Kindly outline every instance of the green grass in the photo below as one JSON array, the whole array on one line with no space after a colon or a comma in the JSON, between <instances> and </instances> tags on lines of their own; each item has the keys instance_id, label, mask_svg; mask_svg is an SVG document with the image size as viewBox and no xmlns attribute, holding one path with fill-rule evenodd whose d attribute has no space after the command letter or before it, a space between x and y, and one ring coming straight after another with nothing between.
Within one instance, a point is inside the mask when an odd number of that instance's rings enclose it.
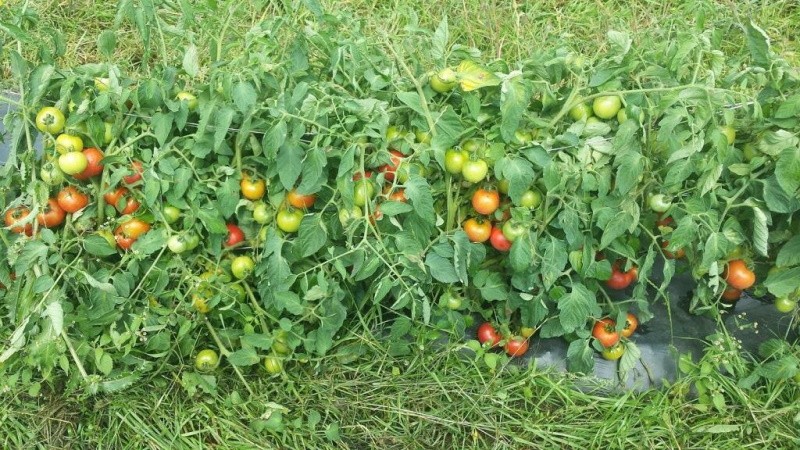
<instances>
[{"instance_id":1,"label":"green grass","mask_svg":"<svg viewBox=\"0 0 800 450\"><path fill-rule=\"evenodd\" d=\"M460 353L458 346L430 349L402 358L389 357L380 342L365 338L370 351L359 360L343 364L333 357L290 367L285 379L269 379L256 375L248 379L258 394L251 398L229 370L220 373L217 393L188 396L180 384L180 366L172 375L162 374L118 394L93 397L53 392L31 397L21 392L4 392L0 415L0 445L4 448L378 448L668 448L796 448L800 422L799 385L775 383L750 391L739 390L731 380L719 377L728 406L719 411L688 396L691 377L665 389L640 394L578 390L574 378L548 374L534 368L509 367L495 373ZM486 56L517 60L544 46L566 46L591 57L604 51L607 29L629 30L639 42L693 29L702 10L706 26L724 31L730 49L742 46L739 24L751 17L771 35L775 49L795 61L796 36L800 35L800 8L795 0L771 1L698 0L692 2L644 0L618 1L585 0L581 1L546 0L537 2L459 0L431 1L325 0L324 5L362 18L364 31L378 38L402 39L407 26L435 28L446 13L453 42L481 49ZM192 15L182 14L178 2L159 2L149 56L134 25L121 23L112 60L133 75L144 75L154 63L180 64L186 44L194 41L205 64L221 36L231 58L236 55L247 32L264 18L288 12L297 1L219 1L215 11L198 1ZM115 8L99 8L89 0L27 2L38 23L27 30L32 42L19 48L33 58L35 43L62 42L64 52L57 61L66 66L105 61L96 44L99 34L115 25ZM267 414L282 406L285 432L268 432ZM294 13L287 30L312 18L309 12ZM0 57L3 85L8 78L6 58Z\"/></svg>"},{"instance_id":2,"label":"green grass","mask_svg":"<svg viewBox=\"0 0 800 450\"><path fill-rule=\"evenodd\" d=\"M220 372L217 394L188 396L175 379L157 378L117 395L94 397L13 397L0 408L3 447L74 448L259 448L384 448L389 449L428 448L658 448L781 449L797 445L797 432L799 384L774 384L767 390L751 392L742 402L734 385L722 388L729 404L722 412L699 404L686 394L689 379L663 390L605 396L607 387L577 389L573 378L550 375L534 368L510 366L493 373L460 352L458 346L433 347L405 359L391 358L381 351L378 342L369 343L374 352L347 366L327 357L314 367L293 365L284 379L249 378L257 394L249 398L232 373ZM265 419L275 410L283 411L283 432L269 432Z\"/></svg>"}]
</instances>

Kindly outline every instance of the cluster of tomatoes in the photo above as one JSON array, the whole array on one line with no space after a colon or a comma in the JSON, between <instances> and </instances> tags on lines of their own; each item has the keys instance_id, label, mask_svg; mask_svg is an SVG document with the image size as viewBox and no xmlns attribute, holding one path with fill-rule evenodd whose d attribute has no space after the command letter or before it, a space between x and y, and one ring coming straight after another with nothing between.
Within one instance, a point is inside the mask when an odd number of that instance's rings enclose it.
<instances>
[{"instance_id":1,"label":"cluster of tomatoes","mask_svg":"<svg viewBox=\"0 0 800 450\"><path fill-rule=\"evenodd\" d=\"M45 154L46 161L40 169L40 178L47 184L58 190L53 197L49 198L45 207L36 215L35 220L39 227L48 228L56 228L64 225L68 214L78 213L88 206L93 200L90 195L92 185L104 171L104 152L96 147L84 147L83 139L77 134L64 132L66 119L65 114L55 107L43 107L36 116L35 125L53 144L55 154ZM102 196L106 204L111 206L123 217L113 233L107 230L97 232L102 236L113 246L113 244L126 251L142 235L150 230L150 224L131 216L140 208L140 203L131 189L138 185L142 176L142 164L133 160L128 174L122 178L122 185L110 188L105 186L106 191ZM35 228L28 205L17 205L8 209L5 214L5 223L12 232L23 233L29 236L33 235ZM109 143L112 138L108 134L106 138Z\"/></svg>"},{"instance_id":2,"label":"cluster of tomatoes","mask_svg":"<svg viewBox=\"0 0 800 450\"><path fill-rule=\"evenodd\" d=\"M484 322L477 328L477 337L481 345L486 345L492 348L498 348L501 346L509 357L521 357L525 355L529 349L529 341L535 332L535 329L527 327L522 327L517 335L509 333L509 337L504 337L491 322Z\"/></svg>"},{"instance_id":3,"label":"cluster of tomatoes","mask_svg":"<svg viewBox=\"0 0 800 450\"><path fill-rule=\"evenodd\" d=\"M592 336L601 347L601 354L604 359L614 361L618 360L625 354L625 343L633 334L637 330L639 322L636 316L632 313L627 313L625 324L620 330L617 323L613 318L606 317L596 321L592 329Z\"/></svg>"}]
</instances>

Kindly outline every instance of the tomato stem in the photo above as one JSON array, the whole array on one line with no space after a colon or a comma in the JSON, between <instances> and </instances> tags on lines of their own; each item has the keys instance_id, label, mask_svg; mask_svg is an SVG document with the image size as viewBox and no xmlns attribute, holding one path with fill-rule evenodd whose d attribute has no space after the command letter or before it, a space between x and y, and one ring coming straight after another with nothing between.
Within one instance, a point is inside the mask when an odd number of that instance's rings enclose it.
<instances>
[{"instance_id":1,"label":"tomato stem","mask_svg":"<svg viewBox=\"0 0 800 450\"><path fill-rule=\"evenodd\" d=\"M220 353L227 358L232 353L225 346L222 342L217 334L215 329L210 323L207 317L203 315L203 320L211 335L220 350ZM237 366L231 363L231 366L245 386L251 396L255 396L254 392L250 386Z\"/></svg>"}]
</instances>

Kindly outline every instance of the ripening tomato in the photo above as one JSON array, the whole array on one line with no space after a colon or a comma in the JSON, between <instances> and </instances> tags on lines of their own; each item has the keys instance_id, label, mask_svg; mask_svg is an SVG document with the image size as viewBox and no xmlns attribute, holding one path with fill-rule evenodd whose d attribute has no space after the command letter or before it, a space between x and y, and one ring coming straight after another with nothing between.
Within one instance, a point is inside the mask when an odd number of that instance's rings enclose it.
<instances>
[{"instance_id":1,"label":"ripening tomato","mask_svg":"<svg viewBox=\"0 0 800 450\"><path fill-rule=\"evenodd\" d=\"M88 205L89 201L89 197L74 186L67 186L58 193L56 198L59 206L68 213L74 213L82 209Z\"/></svg>"},{"instance_id":2,"label":"ripening tomato","mask_svg":"<svg viewBox=\"0 0 800 450\"><path fill-rule=\"evenodd\" d=\"M500 202L500 199L498 191L479 188L474 193L472 197L472 206L478 214L489 215L495 212L499 206Z\"/></svg>"},{"instance_id":3,"label":"ripening tomato","mask_svg":"<svg viewBox=\"0 0 800 450\"><path fill-rule=\"evenodd\" d=\"M592 336L605 348L611 347L618 343L620 339L620 335L616 330L616 323L613 319L606 317L596 322L592 330Z\"/></svg>"},{"instance_id":4,"label":"ripening tomato","mask_svg":"<svg viewBox=\"0 0 800 450\"><path fill-rule=\"evenodd\" d=\"M506 343L504 348L508 356L513 357L521 357L527 352L529 348L529 344L528 340L522 337L511 337Z\"/></svg>"},{"instance_id":5,"label":"ripening tomato","mask_svg":"<svg viewBox=\"0 0 800 450\"><path fill-rule=\"evenodd\" d=\"M83 152L79 152L68 152L58 157L58 166L62 172L73 176L82 173L88 166L88 160L86 156Z\"/></svg>"},{"instance_id":6,"label":"ripening tomato","mask_svg":"<svg viewBox=\"0 0 800 450\"><path fill-rule=\"evenodd\" d=\"M398 188L387 193L387 200L392 201L406 203L407 199L405 194L405 190L401 188Z\"/></svg>"},{"instance_id":7,"label":"ripening tomato","mask_svg":"<svg viewBox=\"0 0 800 450\"><path fill-rule=\"evenodd\" d=\"M512 246L512 242L504 235L501 228L493 227L489 239L492 247L501 252L508 252Z\"/></svg>"},{"instance_id":8,"label":"ripening tomato","mask_svg":"<svg viewBox=\"0 0 800 450\"><path fill-rule=\"evenodd\" d=\"M66 133L62 133L56 137L55 144L56 151L60 154L64 154L70 152L79 152L83 150L83 140L79 136L71 135Z\"/></svg>"},{"instance_id":9,"label":"ripening tomato","mask_svg":"<svg viewBox=\"0 0 800 450\"><path fill-rule=\"evenodd\" d=\"M254 179L246 175L243 175L239 185L243 196L247 199L255 201L256 200L260 200L265 195L266 189L266 182L262 179Z\"/></svg>"},{"instance_id":10,"label":"ripening tomato","mask_svg":"<svg viewBox=\"0 0 800 450\"><path fill-rule=\"evenodd\" d=\"M629 312L626 316L626 322L624 327L621 333L623 337L627 338L631 337L638 327L638 318L634 314Z\"/></svg>"},{"instance_id":11,"label":"ripening tomato","mask_svg":"<svg viewBox=\"0 0 800 450\"><path fill-rule=\"evenodd\" d=\"M390 150L390 163L384 165L379 168L379 171L384 173L385 180L392 181L395 179L395 174L402 163L402 162L405 157L402 153L397 150Z\"/></svg>"},{"instance_id":12,"label":"ripening tomato","mask_svg":"<svg viewBox=\"0 0 800 450\"><path fill-rule=\"evenodd\" d=\"M50 198L48 201L48 205L45 210L37 215L37 222L42 226L46 228L52 228L57 227L63 224L67 213L60 207L56 198Z\"/></svg>"},{"instance_id":13,"label":"ripening tomato","mask_svg":"<svg viewBox=\"0 0 800 450\"><path fill-rule=\"evenodd\" d=\"M490 342L492 347L498 345L501 340L501 336L493 325L489 322L485 322L479 326L477 330L477 338L480 343L483 344Z\"/></svg>"},{"instance_id":14,"label":"ripening tomato","mask_svg":"<svg viewBox=\"0 0 800 450\"><path fill-rule=\"evenodd\" d=\"M754 273L750 270L742 259L736 259L728 262L728 264L723 274L724 277L728 285L736 289L743 290L750 288L755 283L756 277Z\"/></svg>"},{"instance_id":15,"label":"ripening tomato","mask_svg":"<svg viewBox=\"0 0 800 450\"><path fill-rule=\"evenodd\" d=\"M83 154L86 156L87 162L86 168L80 173L73 175L76 179L84 181L101 174L103 170L103 166L101 162L104 157L104 153L100 150L94 147L88 147L83 150Z\"/></svg>"},{"instance_id":16,"label":"ripening tomato","mask_svg":"<svg viewBox=\"0 0 800 450\"><path fill-rule=\"evenodd\" d=\"M35 122L36 126L39 131L48 133L54 135L60 133L64 128L66 119L63 112L57 108L53 107L42 107L36 115Z\"/></svg>"},{"instance_id":17,"label":"ripening tomato","mask_svg":"<svg viewBox=\"0 0 800 450\"><path fill-rule=\"evenodd\" d=\"M602 357L607 360L611 361L615 361L620 359L624 355L625 351L625 347L622 343L618 343L610 347L604 349L601 353Z\"/></svg>"},{"instance_id":18,"label":"ripening tomato","mask_svg":"<svg viewBox=\"0 0 800 450\"><path fill-rule=\"evenodd\" d=\"M22 222L30 215L30 209L21 206L12 208L6 211L5 216L5 225L9 227L11 232L16 233L23 233L31 237L33 230L33 225L29 222L23 225L19 224Z\"/></svg>"},{"instance_id":19,"label":"ripening tomato","mask_svg":"<svg viewBox=\"0 0 800 450\"><path fill-rule=\"evenodd\" d=\"M492 232L492 227L491 222L482 219L470 218L465 221L463 225L464 232L467 234L468 238L471 242L480 243L487 241L490 237Z\"/></svg>"},{"instance_id":20,"label":"ripening tomato","mask_svg":"<svg viewBox=\"0 0 800 450\"><path fill-rule=\"evenodd\" d=\"M123 177L123 182L128 185L133 184L140 180L141 180L143 171L142 161L134 160L131 164L130 170L132 174L127 176Z\"/></svg>"},{"instance_id":21,"label":"ripening tomato","mask_svg":"<svg viewBox=\"0 0 800 450\"><path fill-rule=\"evenodd\" d=\"M668 259L681 259L685 257L685 252L683 248L679 248L674 252L667 250L667 248L669 245L669 241L663 240L661 244L663 251L664 256Z\"/></svg>"},{"instance_id":22,"label":"ripening tomato","mask_svg":"<svg viewBox=\"0 0 800 450\"><path fill-rule=\"evenodd\" d=\"M674 221L672 217L671 216L663 217L663 213L659 213L656 222L656 226L659 227L665 227L670 226L673 222Z\"/></svg>"},{"instance_id":23,"label":"ripening tomato","mask_svg":"<svg viewBox=\"0 0 800 450\"><path fill-rule=\"evenodd\" d=\"M230 247L240 243L244 241L245 237L243 230L235 224L229 222L226 226L228 230L228 235L226 240L224 244L226 247Z\"/></svg>"},{"instance_id":24,"label":"ripening tomato","mask_svg":"<svg viewBox=\"0 0 800 450\"><path fill-rule=\"evenodd\" d=\"M312 207L316 200L316 194L301 194L297 193L296 189L292 189L287 193L286 198L288 203L292 206L296 208L302 209L306 209Z\"/></svg>"},{"instance_id":25,"label":"ripening tomato","mask_svg":"<svg viewBox=\"0 0 800 450\"><path fill-rule=\"evenodd\" d=\"M116 228L114 232L117 245L124 250L130 249L134 242L141 236L150 230L150 225L147 223L137 218L133 218L124 222Z\"/></svg>"}]
</instances>

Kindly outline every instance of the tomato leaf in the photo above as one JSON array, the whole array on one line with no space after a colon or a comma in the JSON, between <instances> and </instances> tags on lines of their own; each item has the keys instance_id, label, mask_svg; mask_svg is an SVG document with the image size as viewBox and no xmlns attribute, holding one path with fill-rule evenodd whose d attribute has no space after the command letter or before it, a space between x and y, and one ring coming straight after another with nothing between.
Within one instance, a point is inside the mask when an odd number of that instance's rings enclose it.
<instances>
[{"instance_id":1,"label":"tomato leaf","mask_svg":"<svg viewBox=\"0 0 800 450\"><path fill-rule=\"evenodd\" d=\"M91 255L103 257L118 253L116 247L112 247L106 239L98 235L90 235L84 238L83 243L84 249Z\"/></svg>"},{"instance_id":2,"label":"tomato leaf","mask_svg":"<svg viewBox=\"0 0 800 450\"><path fill-rule=\"evenodd\" d=\"M540 268L544 289L549 290L559 277L565 268L568 260L567 248L563 241L552 236L548 236L547 238L538 240L539 248L539 253L542 254Z\"/></svg>"},{"instance_id":3,"label":"tomato leaf","mask_svg":"<svg viewBox=\"0 0 800 450\"><path fill-rule=\"evenodd\" d=\"M152 128L157 140L160 145L164 145L172 129L173 121L173 115L170 113L157 112L152 116L151 123Z\"/></svg>"},{"instance_id":4,"label":"tomato leaf","mask_svg":"<svg viewBox=\"0 0 800 450\"><path fill-rule=\"evenodd\" d=\"M641 351L636 345L634 341L630 340L625 343L625 350L619 361L618 370L618 375L621 380L627 380L629 372L636 367L641 357Z\"/></svg>"},{"instance_id":5,"label":"tomato leaf","mask_svg":"<svg viewBox=\"0 0 800 450\"><path fill-rule=\"evenodd\" d=\"M777 177L774 175L760 182L763 184L763 197L768 209L772 212L781 213L791 213L800 209L800 201L794 196L789 194L781 188L780 184L777 180Z\"/></svg>"},{"instance_id":6,"label":"tomato leaf","mask_svg":"<svg viewBox=\"0 0 800 450\"><path fill-rule=\"evenodd\" d=\"M774 272L768 276L764 283L770 293L778 297L782 297L791 294L800 287L800 267L793 267L793 268L783 271Z\"/></svg>"},{"instance_id":7,"label":"tomato leaf","mask_svg":"<svg viewBox=\"0 0 800 450\"><path fill-rule=\"evenodd\" d=\"M250 348L242 348L227 355L226 359L231 365L236 366L251 366L257 364L260 360L259 356L254 349Z\"/></svg>"},{"instance_id":8,"label":"tomato leaf","mask_svg":"<svg viewBox=\"0 0 800 450\"><path fill-rule=\"evenodd\" d=\"M594 368L595 361L594 358L594 351L586 339L577 339L570 342L567 352L567 367L570 372L579 373L591 373Z\"/></svg>"},{"instance_id":9,"label":"tomato leaf","mask_svg":"<svg viewBox=\"0 0 800 450\"><path fill-rule=\"evenodd\" d=\"M218 209L210 204L197 209L197 215L204 226L209 233L220 234L226 234L228 231L225 222Z\"/></svg>"},{"instance_id":10,"label":"tomato leaf","mask_svg":"<svg viewBox=\"0 0 800 450\"><path fill-rule=\"evenodd\" d=\"M770 39L767 34L751 20L746 26L745 30L747 41L747 45L750 52L751 59L754 64L763 68L769 69L771 57Z\"/></svg>"},{"instance_id":11,"label":"tomato leaf","mask_svg":"<svg viewBox=\"0 0 800 450\"><path fill-rule=\"evenodd\" d=\"M328 296L319 303L317 311L321 318L319 328L309 333L305 342L306 348L314 352L319 355L325 355L333 346L333 337L339 330L343 324L347 314L347 310L339 299ZM310 343L312 348L308 348Z\"/></svg>"},{"instance_id":12,"label":"tomato leaf","mask_svg":"<svg viewBox=\"0 0 800 450\"><path fill-rule=\"evenodd\" d=\"M43 242L36 240L30 240L25 243L19 256L14 264L14 271L21 274L26 272L36 264L44 264L45 262L48 251L48 247Z\"/></svg>"},{"instance_id":13,"label":"tomato leaf","mask_svg":"<svg viewBox=\"0 0 800 450\"><path fill-rule=\"evenodd\" d=\"M794 266L800 264L800 235L795 235L787 242L782 246L778 253L775 264L780 267L785 267Z\"/></svg>"},{"instance_id":14,"label":"tomato leaf","mask_svg":"<svg viewBox=\"0 0 800 450\"><path fill-rule=\"evenodd\" d=\"M587 287L580 283L576 283L572 285L572 290L558 300L558 308L560 313L558 317L564 332L569 333L581 327L584 327L589 317L598 317L601 312L594 295L589 290Z\"/></svg>"},{"instance_id":15,"label":"tomato leaf","mask_svg":"<svg viewBox=\"0 0 800 450\"><path fill-rule=\"evenodd\" d=\"M436 61L440 61L444 58L449 39L449 28L446 14L439 23L431 39L431 58Z\"/></svg>"},{"instance_id":16,"label":"tomato leaf","mask_svg":"<svg viewBox=\"0 0 800 450\"><path fill-rule=\"evenodd\" d=\"M436 220L436 214L434 208L433 198L430 187L424 178L416 174L412 174L405 185L405 193L414 209L415 214L428 223L433 224Z\"/></svg>"},{"instance_id":17,"label":"tomato leaf","mask_svg":"<svg viewBox=\"0 0 800 450\"><path fill-rule=\"evenodd\" d=\"M536 181L536 175L533 169L532 164L525 159L518 156L510 155L506 155L495 162L495 169L496 177L509 180L509 196L514 203L519 203L524 192L528 190L532 183Z\"/></svg>"},{"instance_id":18,"label":"tomato leaf","mask_svg":"<svg viewBox=\"0 0 800 450\"><path fill-rule=\"evenodd\" d=\"M116 36L114 30L107 30L102 31L97 39L98 49L103 56L108 59L112 58L116 45Z\"/></svg>"},{"instance_id":19,"label":"tomato leaf","mask_svg":"<svg viewBox=\"0 0 800 450\"><path fill-rule=\"evenodd\" d=\"M507 285L499 273L486 270L480 270L473 278L474 285L479 289L483 298L488 301L504 300L508 298L508 290Z\"/></svg>"},{"instance_id":20,"label":"tomato leaf","mask_svg":"<svg viewBox=\"0 0 800 450\"><path fill-rule=\"evenodd\" d=\"M407 92L398 92L396 95L399 100L410 108L419 115L424 117L426 114L425 110L422 106L422 100L420 96L417 92L413 91Z\"/></svg>"},{"instance_id":21,"label":"tomato leaf","mask_svg":"<svg viewBox=\"0 0 800 450\"><path fill-rule=\"evenodd\" d=\"M768 240L769 236L768 223L769 219L762 209L757 207L753 207L754 216L752 241L754 250L759 254L766 257L768 252Z\"/></svg>"},{"instance_id":22,"label":"tomato leaf","mask_svg":"<svg viewBox=\"0 0 800 450\"><path fill-rule=\"evenodd\" d=\"M327 227L319 214L306 214L303 218L298 231L298 237L296 243L297 250L299 251L301 257L307 257L319 251L326 243L328 239Z\"/></svg>"},{"instance_id":23,"label":"tomato leaf","mask_svg":"<svg viewBox=\"0 0 800 450\"><path fill-rule=\"evenodd\" d=\"M234 104L239 112L244 113L249 112L255 105L257 101L257 92L250 82L243 80L234 84L232 91L232 97Z\"/></svg>"},{"instance_id":24,"label":"tomato leaf","mask_svg":"<svg viewBox=\"0 0 800 450\"><path fill-rule=\"evenodd\" d=\"M800 188L800 144L794 148L788 148L781 152L775 166L775 175L780 186L788 195L796 197Z\"/></svg>"},{"instance_id":25,"label":"tomato leaf","mask_svg":"<svg viewBox=\"0 0 800 450\"><path fill-rule=\"evenodd\" d=\"M532 90L519 70L511 73L503 80L500 99L501 125L500 129L502 138L506 142L515 142L515 132L519 129L522 117L526 111L532 95Z\"/></svg>"},{"instance_id":26,"label":"tomato leaf","mask_svg":"<svg viewBox=\"0 0 800 450\"><path fill-rule=\"evenodd\" d=\"M460 279L452 262L448 259L434 252L430 252L426 255L425 264L430 270L431 276L438 281L444 283L456 283L460 281Z\"/></svg>"}]
</instances>

